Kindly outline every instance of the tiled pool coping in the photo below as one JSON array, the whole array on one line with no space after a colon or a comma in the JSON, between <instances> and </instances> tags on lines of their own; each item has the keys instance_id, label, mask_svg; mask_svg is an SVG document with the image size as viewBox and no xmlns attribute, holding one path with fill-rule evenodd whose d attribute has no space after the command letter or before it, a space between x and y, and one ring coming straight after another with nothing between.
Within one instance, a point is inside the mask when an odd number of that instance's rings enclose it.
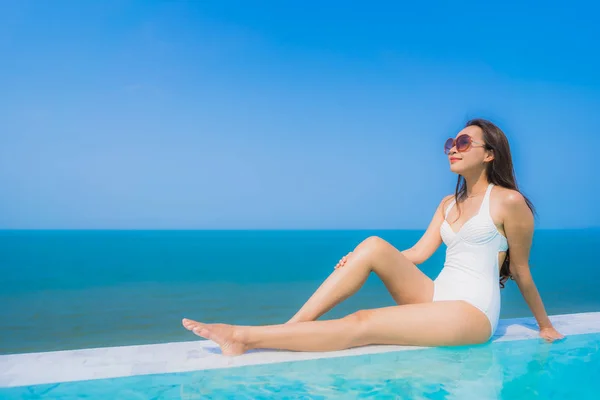
<instances>
[{"instance_id":1,"label":"tiled pool coping","mask_svg":"<svg viewBox=\"0 0 600 400\"><path fill-rule=\"evenodd\" d=\"M10 387L84 380L122 377L149 374L183 372L210 369L313 359L417 349L422 347L404 346L369 346L334 352L297 352L266 350L253 351L238 357L225 357L221 355L218 347L212 341L199 340L147 345L87 349L8 355L0 356L0 387ZM550 316L552 322L562 334L570 335L600 332L600 312L593 312ZM536 324L534 318L502 319L492 341L497 342L539 338Z\"/></svg>"}]
</instances>

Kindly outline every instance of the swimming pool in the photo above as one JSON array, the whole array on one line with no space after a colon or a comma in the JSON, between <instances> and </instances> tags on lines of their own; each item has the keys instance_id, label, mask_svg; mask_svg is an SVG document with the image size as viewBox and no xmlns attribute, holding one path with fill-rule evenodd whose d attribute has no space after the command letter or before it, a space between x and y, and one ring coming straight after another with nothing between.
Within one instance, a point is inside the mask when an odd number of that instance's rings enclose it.
<instances>
[{"instance_id":1,"label":"swimming pool","mask_svg":"<svg viewBox=\"0 0 600 400\"><path fill-rule=\"evenodd\" d=\"M74 399L79 397L121 399L175 399L246 398L250 399L295 398L325 399L330 398L493 399L567 398L596 399L600 384L600 313L586 313L551 317L557 328L568 335L564 341L548 344L536 338L531 319L503 320L492 342L484 345L455 348L409 348L397 346L377 346L332 353L304 353L260 351L234 358L223 358L210 342L202 341L156 345L5 356L0 357L0 371L7 380L0 385L13 387L0 389L0 397L4 399ZM30 385L18 385L27 381L49 381L53 376L56 380L83 379L76 381ZM186 365L177 359L178 352L200 361ZM191 369L187 372L153 373L152 368L156 371L174 370L178 367ZM88 379L92 376L101 377L109 374L134 375L103 379ZM57 364L67 369L52 371L48 370ZM90 376L76 374L88 368ZM13 385L8 380L12 375Z\"/></svg>"}]
</instances>

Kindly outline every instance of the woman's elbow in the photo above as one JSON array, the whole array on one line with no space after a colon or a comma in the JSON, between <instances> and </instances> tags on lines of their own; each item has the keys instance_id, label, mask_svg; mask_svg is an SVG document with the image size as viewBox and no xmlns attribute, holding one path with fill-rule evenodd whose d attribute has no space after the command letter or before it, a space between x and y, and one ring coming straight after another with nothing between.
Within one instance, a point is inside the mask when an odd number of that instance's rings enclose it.
<instances>
[{"instance_id":1,"label":"woman's elbow","mask_svg":"<svg viewBox=\"0 0 600 400\"><path fill-rule=\"evenodd\" d=\"M422 263L426 260L422 253L417 250L413 248L410 248L410 249L402 251L401 253L410 261L414 264L417 265Z\"/></svg>"},{"instance_id":2,"label":"woman's elbow","mask_svg":"<svg viewBox=\"0 0 600 400\"><path fill-rule=\"evenodd\" d=\"M510 267L510 271L513 278L517 281L521 281L526 280L531 278L530 270L528 265L517 265L511 264Z\"/></svg>"}]
</instances>

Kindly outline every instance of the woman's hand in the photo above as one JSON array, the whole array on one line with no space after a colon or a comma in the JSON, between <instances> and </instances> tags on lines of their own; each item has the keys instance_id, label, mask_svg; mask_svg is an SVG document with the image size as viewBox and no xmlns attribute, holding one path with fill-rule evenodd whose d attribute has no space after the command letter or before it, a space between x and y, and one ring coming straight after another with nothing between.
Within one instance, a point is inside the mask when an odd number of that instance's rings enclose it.
<instances>
[{"instance_id":1,"label":"woman's hand","mask_svg":"<svg viewBox=\"0 0 600 400\"><path fill-rule=\"evenodd\" d=\"M564 335L560 334L554 327L550 326L551 327L545 327L540 329L539 335L545 340L548 342L552 342L556 340L564 339Z\"/></svg>"},{"instance_id":2,"label":"woman's hand","mask_svg":"<svg viewBox=\"0 0 600 400\"><path fill-rule=\"evenodd\" d=\"M352 252L349 252L346 256L342 257L339 262L338 262L334 268L335 269L337 269L343 267L347 261L348 258Z\"/></svg>"}]
</instances>

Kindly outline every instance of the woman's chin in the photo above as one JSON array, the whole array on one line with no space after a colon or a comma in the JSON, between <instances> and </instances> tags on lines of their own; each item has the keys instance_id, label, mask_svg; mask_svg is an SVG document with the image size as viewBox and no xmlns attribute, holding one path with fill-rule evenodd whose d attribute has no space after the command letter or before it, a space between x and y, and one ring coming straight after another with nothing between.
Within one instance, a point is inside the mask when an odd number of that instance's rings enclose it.
<instances>
[{"instance_id":1,"label":"woman's chin","mask_svg":"<svg viewBox=\"0 0 600 400\"><path fill-rule=\"evenodd\" d=\"M455 173L460 174L461 170L461 168L460 168L455 165L452 165L451 163L450 167L450 171Z\"/></svg>"}]
</instances>

